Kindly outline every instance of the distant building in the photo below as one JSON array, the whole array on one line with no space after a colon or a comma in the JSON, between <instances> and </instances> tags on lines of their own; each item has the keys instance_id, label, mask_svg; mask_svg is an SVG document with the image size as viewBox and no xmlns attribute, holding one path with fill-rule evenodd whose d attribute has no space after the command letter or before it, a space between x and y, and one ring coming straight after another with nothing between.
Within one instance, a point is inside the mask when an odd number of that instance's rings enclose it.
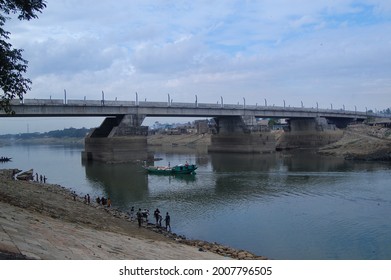
<instances>
[{"instance_id":1,"label":"distant building","mask_svg":"<svg viewBox=\"0 0 391 280\"><path fill-rule=\"evenodd\" d=\"M269 119L261 119L257 121L257 125L261 126L262 127L268 127L269 125Z\"/></svg>"},{"instance_id":2,"label":"distant building","mask_svg":"<svg viewBox=\"0 0 391 280\"><path fill-rule=\"evenodd\" d=\"M209 133L209 129L208 120L199 120L195 121L195 126L197 134L204 134Z\"/></svg>"}]
</instances>

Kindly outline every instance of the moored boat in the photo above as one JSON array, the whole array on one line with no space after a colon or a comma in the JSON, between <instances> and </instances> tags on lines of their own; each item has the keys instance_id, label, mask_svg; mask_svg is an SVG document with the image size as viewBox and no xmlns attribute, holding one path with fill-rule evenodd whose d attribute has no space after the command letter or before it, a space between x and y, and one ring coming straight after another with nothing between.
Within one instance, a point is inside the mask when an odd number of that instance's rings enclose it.
<instances>
[{"instance_id":1,"label":"moored boat","mask_svg":"<svg viewBox=\"0 0 391 280\"><path fill-rule=\"evenodd\" d=\"M33 180L33 169L30 169L30 170L20 173L15 177L19 180L27 180L25 181Z\"/></svg>"},{"instance_id":2,"label":"moored boat","mask_svg":"<svg viewBox=\"0 0 391 280\"><path fill-rule=\"evenodd\" d=\"M198 167L194 164L188 164L182 165L176 165L172 167L168 166L145 166L144 169L149 172L147 173L156 174L168 175L183 174L190 174L194 173L197 168Z\"/></svg>"}]
</instances>

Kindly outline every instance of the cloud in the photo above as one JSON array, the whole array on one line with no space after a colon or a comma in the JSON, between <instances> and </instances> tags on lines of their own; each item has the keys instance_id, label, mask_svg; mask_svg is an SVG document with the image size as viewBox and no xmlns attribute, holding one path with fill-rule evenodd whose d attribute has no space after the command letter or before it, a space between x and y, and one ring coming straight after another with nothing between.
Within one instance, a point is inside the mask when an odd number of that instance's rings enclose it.
<instances>
[{"instance_id":1,"label":"cloud","mask_svg":"<svg viewBox=\"0 0 391 280\"><path fill-rule=\"evenodd\" d=\"M166 75L170 75L170 73L179 73L183 71L187 71L193 68L197 68L199 63L199 58L202 54L202 51L206 49L200 43L197 39L191 36L178 37L177 41L160 44L139 44L134 50L131 55L132 62L137 71L152 73L161 73Z\"/></svg>"},{"instance_id":2,"label":"cloud","mask_svg":"<svg viewBox=\"0 0 391 280\"><path fill-rule=\"evenodd\" d=\"M31 74L36 76L48 74L68 75L77 74L84 71L91 71L93 72L108 68L117 60L123 59L127 56L123 49L118 46L102 44L98 39L85 36L79 38L65 37L60 39L49 38L40 42L34 42L26 45L26 49L25 53L29 61Z\"/></svg>"},{"instance_id":3,"label":"cloud","mask_svg":"<svg viewBox=\"0 0 391 280\"><path fill-rule=\"evenodd\" d=\"M305 0L243 1L77 1L50 1L39 19L28 22L13 21L8 22L14 46L25 49L24 55L29 62L28 74L33 81L33 89L27 97L36 98L55 95L61 98L65 88L72 98L99 98L103 89L108 98L133 99L137 90L141 99L166 101L168 92L174 100L192 102L196 93L200 102L217 102L222 95L227 102L236 103L246 97L246 104L263 103L266 97L269 104L282 104L282 99L292 105L320 103L327 108L331 102L342 104L354 103L361 108L387 106L391 101L391 97L388 93L391 82L390 52L391 4L385 0L367 0L313 1Z\"/></svg>"}]
</instances>

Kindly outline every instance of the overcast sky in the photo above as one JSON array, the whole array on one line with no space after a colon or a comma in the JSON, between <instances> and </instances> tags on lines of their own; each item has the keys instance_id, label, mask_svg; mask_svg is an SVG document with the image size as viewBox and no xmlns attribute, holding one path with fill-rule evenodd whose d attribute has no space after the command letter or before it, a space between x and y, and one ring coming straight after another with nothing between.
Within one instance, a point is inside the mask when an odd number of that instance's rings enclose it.
<instances>
[{"instance_id":1,"label":"overcast sky","mask_svg":"<svg viewBox=\"0 0 391 280\"><path fill-rule=\"evenodd\" d=\"M63 98L65 88L69 99L100 99L103 89L106 99L135 100L135 92L138 92L139 100L166 101L168 92L174 102L194 102L196 94L200 103L208 102L215 103L223 96L225 104L243 102L244 97L247 104L264 104L265 98L268 104L295 106L316 107L317 101L320 108L342 108L365 111L365 107L379 110L391 107L391 0L371 0L353 1L345 0L315 1L311 0L229 1L206 1L68 0L59 1L47 0L47 7L37 19L28 22L15 19L7 22L5 28L11 32L11 41L14 47L24 49L24 57L29 61L28 76L33 82L32 89L25 98ZM32 131L99 125L102 119L56 119L49 121L34 119L0 118L0 134Z\"/></svg>"}]
</instances>

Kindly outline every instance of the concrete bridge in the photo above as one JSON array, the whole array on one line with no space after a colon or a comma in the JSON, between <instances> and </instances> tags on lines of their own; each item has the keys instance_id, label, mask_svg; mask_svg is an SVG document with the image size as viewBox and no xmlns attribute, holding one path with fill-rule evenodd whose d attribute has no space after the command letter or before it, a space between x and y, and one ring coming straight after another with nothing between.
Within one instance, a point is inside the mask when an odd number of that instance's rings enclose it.
<instances>
[{"instance_id":1,"label":"concrete bridge","mask_svg":"<svg viewBox=\"0 0 391 280\"><path fill-rule=\"evenodd\" d=\"M11 104L15 115L6 115L0 110L0 117L86 117L95 116L106 117L101 126L97 128L85 138L86 159L107 161L117 161L111 156L115 153L127 158L145 158L147 127L142 126L143 120L147 117L200 117L215 118L217 125L217 134L212 136L212 143L208 151L215 152L239 152L260 153L275 150L276 144L272 135L257 124L257 118L281 118L288 119L290 130L280 142L280 148L287 148L317 146L333 142L343 135L335 128L341 128L353 121L361 122L370 117L384 117L384 115L367 112L314 108L247 105L244 100L243 104L224 104L222 99L220 103L182 103L169 101L165 102L128 101L87 100L44 99L26 99L22 102L14 100Z\"/></svg>"},{"instance_id":2,"label":"concrete bridge","mask_svg":"<svg viewBox=\"0 0 391 280\"><path fill-rule=\"evenodd\" d=\"M352 111L341 109L336 110L329 109L298 107L264 106L240 104L206 103L153 102L125 101L89 100L38 99L25 99L24 101L14 100L11 102L12 108L16 113L10 117L54 117L69 116L73 117L94 116L102 116L137 115L147 117L157 117L162 116L179 117L211 117L244 116L252 116L258 118L309 118L324 117L330 119L338 119L363 120L369 117L384 117L384 115L368 112ZM0 111L0 116L6 116L3 111Z\"/></svg>"}]
</instances>

